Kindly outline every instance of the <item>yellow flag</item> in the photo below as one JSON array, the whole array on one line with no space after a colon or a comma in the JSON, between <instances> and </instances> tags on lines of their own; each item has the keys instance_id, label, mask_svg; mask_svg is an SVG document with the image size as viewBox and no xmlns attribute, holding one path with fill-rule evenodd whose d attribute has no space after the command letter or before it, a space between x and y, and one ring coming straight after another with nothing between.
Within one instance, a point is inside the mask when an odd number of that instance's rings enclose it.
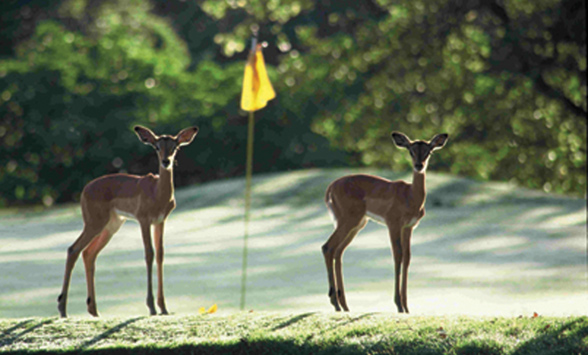
<instances>
[{"instance_id":1,"label":"yellow flag","mask_svg":"<svg viewBox=\"0 0 588 355\"><path fill-rule=\"evenodd\" d=\"M266 106L267 102L276 96L275 92L269 80L265 66L263 55L261 49L261 45L257 45L254 51L250 52L244 74L242 95L241 100L241 108L246 111L256 111Z\"/></svg>"}]
</instances>

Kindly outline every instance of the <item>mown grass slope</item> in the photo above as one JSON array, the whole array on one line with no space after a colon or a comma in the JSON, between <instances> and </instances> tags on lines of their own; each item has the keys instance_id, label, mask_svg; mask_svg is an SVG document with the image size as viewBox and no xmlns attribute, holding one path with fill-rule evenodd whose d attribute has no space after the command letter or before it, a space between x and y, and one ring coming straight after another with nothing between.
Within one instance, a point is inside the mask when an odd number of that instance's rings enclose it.
<instances>
[{"instance_id":1,"label":"mown grass slope","mask_svg":"<svg viewBox=\"0 0 588 355\"><path fill-rule=\"evenodd\" d=\"M230 315L147 317L84 319L33 318L17 320L0 320L0 353L67 353L114 354L161 353L186 354L515 354L581 354L588 351L588 317L553 318L549 317L494 318L456 317L416 317L369 313L353 314L237 312Z\"/></svg>"},{"instance_id":2,"label":"mown grass slope","mask_svg":"<svg viewBox=\"0 0 588 355\"><path fill-rule=\"evenodd\" d=\"M587 314L588 294L586 267L586 201L517 188L505 183L484 183L428 172L427 214L414 232L409 287L409 306L414 315L457 315L516 316L534 314L561 316ZM324 189L335 178L354 172L373 173L392 179L410 179L410 175L386 171L336 169L300 171L256 176L254 180L253 209L250 231L246 311L331 312L324 262L320 248L334 229L323 202ZM165 239L165 286L168 308L176 316L196 315L198 308L218 303L220 315L230 315L239 309L243 235L244 179L230 179L177 190L178 207L167 221ZM57 314L56 299L61 287L66 249L78 236L83 226L78 205L68 205L42 211L30 210L0 210L0 318L50 317ZM138 224L128 220L98 258L96 278L98 310L105 316L134 317L146 315L145 296L146 281L143 248ZM392 300L393 269L387 230L380 225L369 223L347 250L343 261L348 303L353 312L395 312ZM68 310L73 317L89 317L85 309L86 289L82 261L78 262L72 278Z\"/></svg>"}]
</instances>

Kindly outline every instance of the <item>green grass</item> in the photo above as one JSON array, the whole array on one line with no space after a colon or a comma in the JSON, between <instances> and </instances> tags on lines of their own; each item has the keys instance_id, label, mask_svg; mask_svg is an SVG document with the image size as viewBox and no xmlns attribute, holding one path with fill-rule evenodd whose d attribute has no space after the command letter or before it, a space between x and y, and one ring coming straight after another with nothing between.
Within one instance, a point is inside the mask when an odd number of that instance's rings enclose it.
<instances>
[{"instance_id":1,"label":"green grass","mask_svg":"<svg viewBox=\"0 0 588 355\"><path fill-rule=\"evenodd\" d=\"M441 174L427 173L428 194L426 215L413 235L409 288L409 307L414 315L470 315L515 317L536 312L546 316L586 315L588 302L586 264L586 200L545 194L502 183L483 183ZM387 171L337 169L333 170L320 169L254 176L252 221L250 227L247 311L332 312L328 299L326 273L320 248L334 228L323 203L323 194L328 184L337 177L356 172L374 173L392 179L411 177ZM202 306L219 305L219 314L226 315L239 310L242 248L244 179L231 179L180 189L176 193L178 206L167 222L165 236L165 289L169 311L178 316L192 316ZM66 250L83 229L79 205L67 205L47 210L29 209L0 210L0 318L50 317L57 314L56 301L62 282ZM145 296L146 277L142 244L138 224L128 220L98 258L96 278L98 308L103 316L132 317L146 315ZM387 231L380 225L370 222L347 249L343 260L348 304L354 312L393 312L393 268ZM88 317L85 307L86 290L83 266L80 260L73 272L68 308L71 317Z\"/></svg>"},{"instance_id":2,"label":"green grass","mask_svg":"<svg viewBox=\"0 0 588 355\"><path fill-rule=\"evenodd\" d=\"M215 354L255 353L268 354L514 354L585 354L588 350L588 317L553 318L549 317L502 318L446 317L410 317L379 313L349 314L301 313L296 314L278 313L237 312L229 315L111 318L94 320L82 319L33 318L14 320L0 320L0 352L45 353L76 353L80 352L117 354L132 353L152 353L157 350L177 354L192 354L196 353Z\"/></svg>"}]
</instances>

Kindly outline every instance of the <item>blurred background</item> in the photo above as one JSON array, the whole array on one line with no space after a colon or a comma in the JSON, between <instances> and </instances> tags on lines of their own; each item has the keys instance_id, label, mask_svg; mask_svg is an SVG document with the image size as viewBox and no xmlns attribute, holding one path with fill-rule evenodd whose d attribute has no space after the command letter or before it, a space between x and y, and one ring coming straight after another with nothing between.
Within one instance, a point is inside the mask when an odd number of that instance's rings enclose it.
<instances>
[{"instance_id":1,"label":"blurred background","mask_svg":"<svg viewBox=\"0 0 588 355\"><path fill-rule=\"evenodd\" d=\"M125 172L140 174L157 171L157 158L152 149L140 143L131 129L136 123L148 126L159 134L174 134L187 125L198 125L201 131L193 144L179 152L175 186L244 175L247 117L239 108L242 78L253 26L259 28L259 40L269 43L263 54L277 95L256 117L254 173L318 167L372 166L408 171L408 154L395 148L388 136L392 130L402 131L413 139L428 139L440 132L450 133L449 145L431 161L430 169L483 180L509 181L528 188L586 197L586 2L581 0L509 0L459 1L371 0L367 1L329 0L55 0L1 1L0 10L0 207L31 204L48 206L79 199L82 188L90 180L106 173Z\"/></svg>"}]
</instances>

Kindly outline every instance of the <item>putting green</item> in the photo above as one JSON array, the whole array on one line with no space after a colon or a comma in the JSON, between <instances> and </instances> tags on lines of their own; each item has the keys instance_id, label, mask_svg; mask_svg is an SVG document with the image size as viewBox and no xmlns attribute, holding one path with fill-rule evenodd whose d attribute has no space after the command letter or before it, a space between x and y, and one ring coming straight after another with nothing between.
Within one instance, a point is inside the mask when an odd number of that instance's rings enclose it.
<instances>
[{"instance_id":1,"label":"putting green","mask_svg":"<svg viewBox=\"0 0 588 355\"><path fill-rule=\"evenodd\" d=\"M586 261L586 200L558 196L522 189L503 183L483 183L428 172L426 215L413 235L412 258L409 274L409 306L413 314L464 314L511 315L539 313L546 315L587 315L588 287ZM327 296L327 280L321 247L334 229L322 200L326 186L335 178L351 173L372 173L392 179L411 177L386 171L341 169L329 170L320 169L254 176L252 221L250 227L246 308L261 311L333 311ZM174 314L195 314L199 308L218 304L219 313L236 311L239 306L243 237L244 179L231 179L176 190L177 207L168 220L165 233L165 287L168 309ZM78 205L67 205L44 211L8 209L0 212L0 318L57 315L56 302L61 286L67 247L78 237L83 225ZM104 316L148 315L145 303L146 276L142 242L138 223L128 220L98 257L96 279L98 310ZM353 241L343 257L347 300L352 311L371 312L396 312L392 300L394 275L388 235L385 227L372 222ZM73 273L68 306L69 315L89 317L85 309L86 289L83 264L80 259Z\"/></svg>"}]
</instances>

